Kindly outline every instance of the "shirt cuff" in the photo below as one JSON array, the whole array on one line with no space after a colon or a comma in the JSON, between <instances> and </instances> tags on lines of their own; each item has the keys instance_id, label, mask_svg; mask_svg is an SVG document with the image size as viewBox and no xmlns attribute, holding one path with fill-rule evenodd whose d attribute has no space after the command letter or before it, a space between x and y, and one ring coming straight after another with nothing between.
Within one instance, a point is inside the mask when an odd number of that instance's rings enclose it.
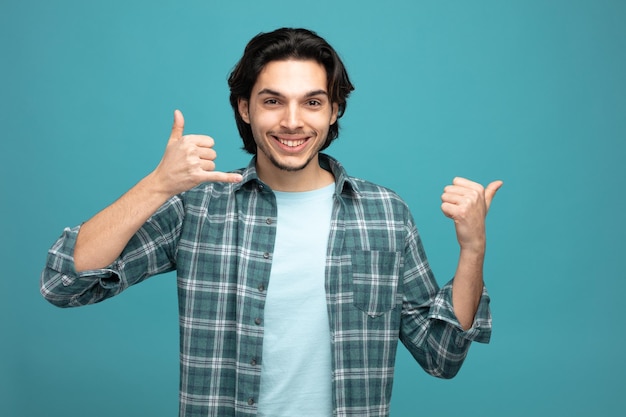
<instances>
[{"instance_id":1,"label":"shirt cuff","mask_svg":"<svg viewBox=\"0 0 626 417\"><path fill-rule=\"evenodd\" d=\"M65 287L83 287L87 288L93 286L95 280L99 280L100 286L106 289L113 289L119 287L121 282L116 262L105 268L76 272L73 255L80 226L76 226L72 228L66 228L61 236L49 251L46 265L46 267L59 273L61 277L61 284Z\"/></svg>"},{"instance_id":2,"label":"shirt cuff","mask_svg":"<svg viewBox=\"0 0 626 417\"><path fill-rule=\"evenodd\" d=\"M452 280L443 286L437 295L429 314L429 318L441 320L447 322L458 329L457 338L458 344L462 344L468 341L475 341L481 343L489 343L492 330L492 320L489 306L490 300L489 296L485 287L483 287L483 291L472 326L468 330L464 330L454 312L452 300Z\"/></svg>"}]
</instances>

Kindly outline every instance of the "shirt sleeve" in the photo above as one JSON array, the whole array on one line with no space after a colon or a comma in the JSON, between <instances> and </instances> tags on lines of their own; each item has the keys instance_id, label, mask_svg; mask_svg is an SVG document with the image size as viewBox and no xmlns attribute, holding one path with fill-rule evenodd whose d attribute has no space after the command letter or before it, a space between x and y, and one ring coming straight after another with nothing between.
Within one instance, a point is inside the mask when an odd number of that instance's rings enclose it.
<instances>
[{"instance_id":1,"label":"shirt sleeve","mask_svg":"<svg viewBox=\"0 0 626 417\"><path fill-rule=\"evenodd\" d=\"M411 225L405 253L405 266L403 278L403 293L402 322L400 332L400 339L424 370L432 375L443 378L452 378L458 373L464 361L472 341L488 343L491 335L491 318L489 306L489 296L484 288L472 327L464 331L455 314L452 303L452 280L440 289L430 268L419 236L415 228Z\"/></svg>"},{"instance_id":2,"label":"shirt sleeve","mask_svg":"<svg viewBox=\"0 0 626 417\"><path fill-rule=\"evenodd\" d=\"M448 323L453 326L458 330L457 337L459 339L456 344L462 344L466 341L474 341L487 344L490 340L492 327L492 320L489 307L490 299L486 288L483 285L483 290L471 329L463 330L454 312L452 301L452 280L441 288L437 294L429 313L429 318L433 320L440 320Z\"/></svg>"},{"instance_id":3,"label":"shirt sleeve","mask_svg":"<svg viewBox=\"0 0 626 417\"><path fill-rule=\"evenodd\" d=\"M40 292L46 300L59 307L72 307L96 303L116 295L133 285L138 283L153 275L174 270L178 237L182 228L183 210L180 199L174 198L161 207L139 230L131 239L118 259L106 268L77 272L75 268L73 254L80 227L66 228L48 252L46 263L40 279Z\"/></svg>"}]
</instances>

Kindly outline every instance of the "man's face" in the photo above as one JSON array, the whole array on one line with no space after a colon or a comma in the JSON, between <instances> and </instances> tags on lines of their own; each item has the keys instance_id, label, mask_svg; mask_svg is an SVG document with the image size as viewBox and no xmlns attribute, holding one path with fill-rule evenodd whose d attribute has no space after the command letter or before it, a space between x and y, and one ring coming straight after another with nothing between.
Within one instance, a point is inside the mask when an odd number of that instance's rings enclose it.
<instances>
[{"instance_id":1,"label":"man's face","mask_svg":"<svg viewBox=\"0 0 626 417\"><path fill-rule=\"evenodd\" d=\"M336 122L338 106L330 102L327 89L327 76L324 66L313 60L283 60L269 62L260 73L251 91L250 100L239 100L239 112L243 120L250 125L257 147L257 162L259 171L263 170L267 173L302 171L309 167L312 160L317 161L317 156L327 137L330 125Z\"/></svg>"}]
</instances>

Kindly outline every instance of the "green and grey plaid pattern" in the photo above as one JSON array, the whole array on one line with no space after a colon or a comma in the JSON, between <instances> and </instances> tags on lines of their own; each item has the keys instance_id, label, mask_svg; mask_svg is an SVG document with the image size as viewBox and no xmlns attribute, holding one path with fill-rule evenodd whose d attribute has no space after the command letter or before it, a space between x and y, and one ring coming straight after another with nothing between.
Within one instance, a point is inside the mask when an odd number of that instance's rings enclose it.
<instances>
[{"instance_id":1,"label":"green and grey plaid pattern","mask_svg":"<svg viewBox=\"0 0 626 417\"><path fill-rule=\"evenodd\" d=\"M67 229L50 250L41 281L41 292L51 302L60 306L79 306L102 301L151 276L177 269L180 325L180 416L255 416L260 383L265 291L268 287L276 228L276 205L273 192L258 179L253 161L241 172L245 180L238 184L207 183L171 199L153 215L131 240L119 259L106 269L76 274L72 254L79 227ZM450 282L440 289L431 272L414 222L406 204L393 191L349 176L337 161L322 154L319 163L332 171L337 181L326 265L326 290L331 333L331 346L319 346L331 350L334 409L336 416L388 416L397 344L401 340L426 372L444 378L455 376L464 360L471 341L488 342L491 332L489 298L485 290L473 326L468 332L461 329L453 312Z\"/></svg>"}]
</instances>

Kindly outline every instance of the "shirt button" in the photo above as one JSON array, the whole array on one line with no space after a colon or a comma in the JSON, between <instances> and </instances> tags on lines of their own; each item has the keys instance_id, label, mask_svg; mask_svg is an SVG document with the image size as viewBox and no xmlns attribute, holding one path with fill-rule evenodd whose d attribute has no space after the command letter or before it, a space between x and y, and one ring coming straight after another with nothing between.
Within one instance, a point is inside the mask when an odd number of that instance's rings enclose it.
<instances>
[{"instance_id":1,"label":"shirt button","mask_svg":"<svg viewBox=\"0 0 626 417\"><path fill-rule=\"evenodd\" d=\"M262 191L264 189L264 185L262 184L258 184L258 185L257 187L259 191Z\"/></svg>"},{"instance_id":2,"label":"shirt button","mask_svg":"<svg viewBox=\"0 0 626 417\"><path fill-rule=\"evenodd\" d=\"M254 405L255 402L254 397L253 399L252 397L248 399L248 405L250 405L250 406Z\"/></svg>"},{"instance_id":3,"label":"shirt button","mask_svg":"<svg viewBox=\"0 0 626 417\"><path fill-rule=\"evenodd\" d=\"M264 292L265 290L265 288L263 284L260 284L258 287L258 289L260 292Z\"/></svg>"},{"instance_id":4,"label":"shirt button","mask_svg":"<svg viewBox=\"0 0 626 417\"><path fill-rule=\"evenodd\" d=\"M269 259L270 255L268 252L266 252L263 254L263 258L265 259Z\"/></svg>"},{"instance_id":5,"label":"shirt button","mask_svg":"<svg viewBox=\"0 0 626 417\"><path fill-rule=\"evenodd\" d=\"M261 322L261 318L257 317L254 321L256 325L260 325L262 321Z\"/></svg>"},{"instance_id":6,"label":"shirt button","mask_svg":"<svg viewBox=\"0 0 626 417\"><path fill-rule=\"evenodd\" d=\"M266 221L267 224L270 225L272 224L272 220L271 218L267 218Z\"/></svg>"},{"instance_id":7,"label":"shirt button","mask_svg":"<svg viewBox=\"0 0 626 417\"><path fill-rule=\"evenodd\" d=\"M257 361L256 358L253 358L250 363L252 366L256 366L257 365Z\"/></svg>"}]
</instances>

